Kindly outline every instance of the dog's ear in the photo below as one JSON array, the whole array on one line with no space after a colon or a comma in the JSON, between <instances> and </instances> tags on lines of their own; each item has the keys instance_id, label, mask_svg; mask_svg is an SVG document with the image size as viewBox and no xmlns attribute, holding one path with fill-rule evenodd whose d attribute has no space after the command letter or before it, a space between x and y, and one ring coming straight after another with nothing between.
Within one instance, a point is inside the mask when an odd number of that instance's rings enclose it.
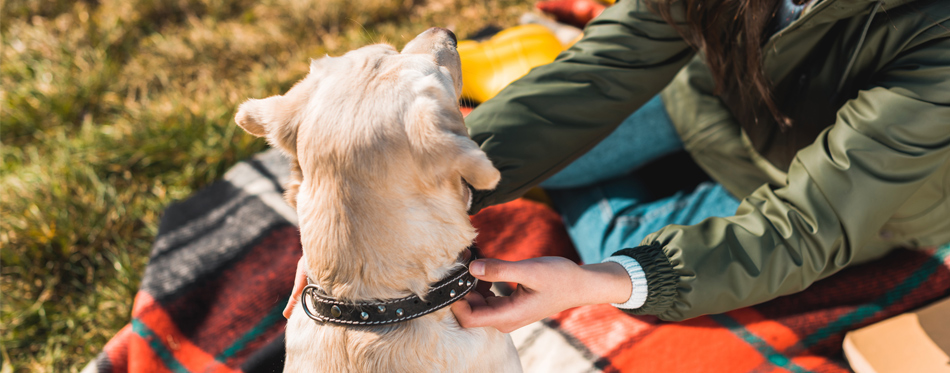
<instances>
[{"instance_id":1,"label":"dog's ear","mask_svg":"<svg viewBox=\"0 0 950 373\"><path fill-rule=\"evenodd\" d=\"M274 96L264 99L249 99L240 106L235 118L236 123L247 132L257 137L261 137L266 136L270 113L273 112L281 96Z\"/></svg>"},{"instance_id":2,"label":"dog's ear","mask_svg":"<svg viewBox=\"0 0 950 373\"><path fill-rule=\"evenodd\" d=\"M500 173L492 164L488 157L468 135L462 115L453 101L443 102L452 98L441 97L444 93L440 95L420 95L408 110L407 133L413 153L421 157L425 163L448 161L450 167L476 189L483 190L494 189L500 179Z\"/></svg>"},{"instance_id":3,"label":"dog's ear","mask_svg":"<svg viewBox=\"0 0 950 373\"><path fill-rule=\"evenodd\" d=\"M292 121L293 115L292 108L285 104L285 97L278 95L262 99L249 99L240 106L235 118L236 123L246 131L251 134L258 137L266 137L271 144L288 152L294 156L296 152L296 126Z\"/></svg>"}]
</instances>

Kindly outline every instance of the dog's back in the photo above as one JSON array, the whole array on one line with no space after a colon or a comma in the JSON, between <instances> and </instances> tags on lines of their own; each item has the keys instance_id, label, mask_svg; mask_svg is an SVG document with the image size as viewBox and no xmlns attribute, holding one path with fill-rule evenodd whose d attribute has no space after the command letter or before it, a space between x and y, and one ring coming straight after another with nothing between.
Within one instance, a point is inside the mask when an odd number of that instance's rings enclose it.
<instances>
[{"instance_id":1,"label":"dog's back","mask_svg":"<svg viewBox=\"0 0 950 373\"><path fill-rule=\"evenodd\" d=\"M501 175L467 134L457 103L461 87L461 72L453 34L444 29L430 29L413 40L400 52L387 45L368 46L342 56L314 61L309 75L284 95L243 103L235 121L250 133L266 137L273 146L283 149L292 161L292 181L288 187L287 201L297 209L308 278L325 293L342 302L363 302L426 294L430 286L457 268L456 259L476 237L466 212L467 183L477 189L493 189ZM285 372L497 372L521 371L516 351L509 337L491 328L462 329L447 307L416 319L382 326L358 327L319 323L307 317L298 305L287 324Z\"/></svg>"}]
</instances>

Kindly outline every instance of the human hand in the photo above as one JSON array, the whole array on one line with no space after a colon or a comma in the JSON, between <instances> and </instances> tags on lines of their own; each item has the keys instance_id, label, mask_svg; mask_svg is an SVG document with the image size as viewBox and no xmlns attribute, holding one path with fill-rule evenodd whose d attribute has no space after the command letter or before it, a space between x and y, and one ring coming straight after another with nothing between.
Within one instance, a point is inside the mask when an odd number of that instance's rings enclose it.
<instances>
[{"instance_id":1,"label":"human hand","mask_svg":"<svg viewBox=\"0 0 950 373\"><path fill-rule=\"evenodd\" d=\"M288 319L290 318L294 307L297 303L307 282L307 276L305 264L303 257L297 263L296 275L291 296L283 312L283 316Z\"/></svg>"},{"instance_id":2,"label":"human hand","mask_svg":"<svg viewBox=\"0 0 950 373\"><path fill-rule=\"evenodd\" d=\"M480 280L499 282L515 282L519 284L510 296L486 296L472 291L464 299L452 304L452 310L461 325L466 328L491 326L503 332L507 333L561 311L583 305L606 303L624 303L631 295L630 277L620 264L610 262L580 266L567 259L559 257L543 257L514 262L510 262L494 259L482 259L471 262L470 272Z\"/></svg>"}]
</instances>

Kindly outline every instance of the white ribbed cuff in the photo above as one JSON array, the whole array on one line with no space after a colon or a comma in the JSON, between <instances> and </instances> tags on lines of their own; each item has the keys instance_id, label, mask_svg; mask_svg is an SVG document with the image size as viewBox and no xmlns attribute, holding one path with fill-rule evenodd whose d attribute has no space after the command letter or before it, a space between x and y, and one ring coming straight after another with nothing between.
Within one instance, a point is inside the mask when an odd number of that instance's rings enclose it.
<instances>
[{"instance_id":1,"label":"white ribbed cuff","mask_svg":"<svg viewBox=\"0 0 950 373\"><path fill-rule=\"evenodd\" d=\"M648 293L648 285L645 273L638 262L634 259L628 256L612 256L605 259L601 262L614 262L622 265L630 277L632 288L631 294L628 300L622 304L612 303L610 304L621 309L634 309L639 308L645 303Z\"/></svg>"}]
</instances>

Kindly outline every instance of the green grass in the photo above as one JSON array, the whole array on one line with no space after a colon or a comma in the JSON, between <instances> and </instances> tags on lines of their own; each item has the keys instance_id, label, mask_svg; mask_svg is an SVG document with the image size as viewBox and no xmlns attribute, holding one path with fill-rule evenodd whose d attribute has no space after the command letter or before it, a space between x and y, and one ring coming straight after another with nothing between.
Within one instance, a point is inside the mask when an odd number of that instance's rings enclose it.
<instances>
[{"instance_id":1,"label":"green grass","mask_svg":"<svg viewBox=\"0 0 950 373\"><path fill-rule=\"evenodd\" d=\"M399 47L429 26L448 26L464 37L487 25L511 26L532 3L513 0L271 0L260 3L248 0L137 0L63 1L0 0L0 84L0 144L0 270L0 322L2 371L77 372L100 351L109 338L130 321L131 306L163 208L172 201L184 198L221 176L234 163L266 148L264 142L244 134L233 122L234 111L244 99L281 93L306 74L310 58L338 54L369 43L388 42Z\"/></svg>"}]
</instances>

